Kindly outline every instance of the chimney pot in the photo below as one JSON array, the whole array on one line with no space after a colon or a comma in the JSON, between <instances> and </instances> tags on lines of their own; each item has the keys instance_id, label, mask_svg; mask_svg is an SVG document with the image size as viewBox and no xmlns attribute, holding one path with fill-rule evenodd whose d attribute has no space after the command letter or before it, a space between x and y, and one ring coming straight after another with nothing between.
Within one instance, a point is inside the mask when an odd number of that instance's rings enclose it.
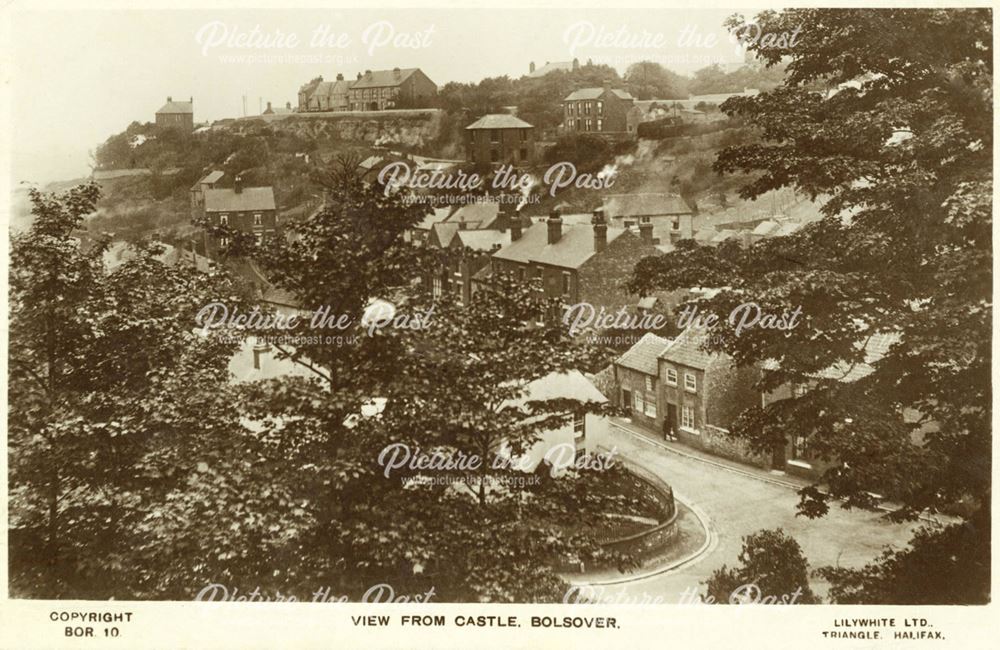
<instances>
[{"instance_id":1,"label":"chimney pot","mask_svg":"<svg viewBox=\"0 0 1000 650\"><path fill-rule=\"evenodd\" d=\"M344 77L342 73L338 73L336 79L337 81L341 81L344 80Z\"/></svg>"}]
</instances>

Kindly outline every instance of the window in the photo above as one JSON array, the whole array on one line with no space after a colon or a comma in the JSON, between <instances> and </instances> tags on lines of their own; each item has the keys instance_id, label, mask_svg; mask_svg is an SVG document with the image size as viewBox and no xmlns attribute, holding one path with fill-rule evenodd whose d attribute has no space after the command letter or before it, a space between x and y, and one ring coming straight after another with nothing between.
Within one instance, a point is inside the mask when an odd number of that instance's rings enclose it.
<instances>
[{"instance_id":1,"label":"window","mask_svg":"<svg viewBox=\"0 0 1000 650\"><path fill-rule=\"evenodd\" d=\"M792 458L795 460L801 460L805 459L806 453L806 437L802 436L795 436L793 440L792 451Z\"/></svg>"},{"instance_id":2,"label":"window","mask_svg":"<svg viewBox=\"0 0 1000 650\"><path fill-rule=\"evenodd\" d=\"M255 235L256 244L260 246L263 242L263 233L259 232L258 231Z\"/></svg>"},{"instance_id":3,"label":"window","mask_svg":"<svg viewBox=\"0 0 1000 650\"><path fill-rule=\"evenodd\" d=\"M689 373L685 373L684 380L684 386L685 390L692 392L696 392L697 387L696 378L694 374Z\"/></svg>"},{"instance_id":4,"label":"window","mask_svg":"<svg viewBox=\"0 0 1000 650\"><path fill-rule=\"evenodd\" d=\"M603 130L603 119L599 118L596 121L596 130L600 131Z\"/></svg>"},{"instance_id":5,"label":"window","mask_svg":"<svg viewBox=\"0 0 1000 650\"><path fill-rule=\"evenodd\" d=\"M646 397L648 398L645 400L644 409L644 414L651 418L656 418L656 404L654 399Z\"/></svg>"},{"instance_id":6,"label":"window","mask_svg":"<svg viewBox=\"0 0 1000 650\"><path fill-rule=\"evenodd\" d=\"M228 225L229 223L229 215L227 214L221 214L219 218L220 222L220 225Z\"/></svg>"},{"instance_id":7,"label":"window","mask_svg":"<svg viewBox=\"0 0 1000 650\"><path fill-rule=\"evenodd\" d=\"M496 143L500 141L500 131L497 129L491 129L490 134L490 142Z\"/></svg>"},{"instance_id":8,"label":"window","mask_svg":"<svg viewBox=\"0 0 1000 650\"><path fill-rule=\"evenodd\" d=\"M434 277L432 281L432 294L434 298L440 298L442 294L442 279L439 277Z\"/></svg>"},{"instance_id":9,"label":"window","mask_svg":"<svg viewBox=\"0 0 1000 650\"><path fill-rule=\"evenodd\" d=\"M677 386L678 379L678 375L676 370L668 367L666 370L666 383L671 386Z\"/></svg>"},{"instance_id":10,"label":"window","mask_svg":"<svg viewBox=\"0 0 1000 650\"><path fill-rule=\"evenodd\" d=\"M695 426L694 412L692 408L684 405L681 410L681 427L692 431L696 431Z\"/></svg>"},{"instance_id":11,"label":"window","mask_svg":"<svg viewBox=\"0 0 1000 650\"><path fill-rule=\"evenodd\" d=\"M523 147L519 149L519 159L522 161L526 161L528 158L528 153L527 148Z\"/></svg>"},{"instance_id":12,"label":"window","mask_svg":"<svg viewBox=\"0 0 1000 650\"><path fill-rule=\"evenodd\" d=\"M499 159L499 153L496 149L490 151L491 162L497 162Z\"/></svg>"},{"instance_id":13,"label":"window","mask_svg":"<svg viewBox=\"0 0 1000 650\"><path fill-rule=\"evenodd\" d=\"M640 223L651 223L651 217L649 216L641 216L640 219Z\"/></svg>"},{"instance_id":14,"label":"window","mask_svg":"<svg viewBox=\"0 0 1000 650\"><path fill-rule=\"evenodd\" d=\"M570 296L571 286L571 274L568 272L562 272L562 294L567 297Z\"/></svg>"},{"instance_id":15,"label":"window","mask_svg":"<svg viewBox=\"0 0 1000 650\"><path fill-rule=\"evenodd\" d=\"M599 115L603 115L603 101L598 101L597 104L597 114Z\"/></svg>"},{"instance_id":16,"label":"window","mask_svg":"<svg viewBox=\"0 0 1000 650\"><path fill-rule=\"evenodd\" d=\"M522 141L526 141L528 137L528 130L526 129L521 129L519 130L520 136L520 140Z\"/></svg>"},{"instance_id":17,"label":"window","mask_svg":"<svg viewBox=\"0 0 1000 650\"><path fill-rule=\"evenodd\" d=\"M221 249L222 248L228 248L230 245L230 239L227 237L222 237L219 241Z\"/></svg>"},{"instance_id":18,"label":"window","mask_svg":"<svg viewBox=\"0 0 1000 650\"><path fill-rule=\"evenodd\" d=\"M586 423L584 414L579 414L574 417L573 425L574 437L578 439L585 437L586 431Z\"/></svg>"},{"instance_id":19,"label":"window","mask_svg":"<svg viewBox=\"0 0 1000 650\"><path fill-rule=\"evenodd\" d=\"M255 213L253 216L253 225L256 226L261 226L262 224L262 214L260 213Z\"/></svg>"},{"instance_id":20,"label":"window","mask_svg":"<svg viewBox=\"0 0 1000 650\"><path fill-rule=\"evenodd\" d=\"M646 391L651 393L654 392L653 378L649 377L645 377L645 387Z\"/></svg>"},{"instance_id":21,"label":"window","mask_svg":"<svg viewBox=\"0 0 1000 650\"><path fill-rule=\"evenodd\" d=\"M672 219L671 222L671 229L674 230L679 230L680 228L679 220L677 219Z\"/></svg>"}]
</instances>

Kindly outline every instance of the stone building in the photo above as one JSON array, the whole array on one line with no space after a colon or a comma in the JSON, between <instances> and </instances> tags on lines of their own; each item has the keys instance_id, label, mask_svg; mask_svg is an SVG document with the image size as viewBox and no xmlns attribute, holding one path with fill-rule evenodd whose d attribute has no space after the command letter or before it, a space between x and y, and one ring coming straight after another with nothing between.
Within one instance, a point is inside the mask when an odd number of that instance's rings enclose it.
<instances>
[{"instance_id":1,"label":"stone building","mask_svg":"<svg viewBox=\"0 0 1000 650\"><path fill-rule=\"evenodd\" d=\"M628 114L633 105L634 99L626 90L611 88L611 81L605 81L602 87L578 89L569 94L562 102L563 110L563 129L567 132L577 132L623 136L628 136Z\"/></svg>"},{"instance_id":2,"label":"stone building","mask_svg":"<svg viewBox=\"0 0 1000 650\"><path fill-rule=\"evenodd\" d=\"M277 211L272 187L244 187L242 177L236 177L233 188L221 188L207 189L203 191L203 213L209 226L224 226L232 230L253 234L259 241L266 235L276 233L278 229ZM204 243L207 257L215 259L232 243L227 236L216 237L206 230Z\"/></svg>"},{"instance_id":3,"label":"stone building","mask_svg":"<svg viewBox=\"0 0 1000 650\"><path fill-rule=\"evenodd\" d=\"M466 159L483 168L505 164L509 164L517 167L534 165L535 161L535 143L534 126L512 115L506 114L491 114L483 117L466 127Z\"/></svg>"},{"instance_id":4,"label":"stone building","mask_svg":"<svg viewBox=\"0 0 1000 650\"><path fill-rule=\"evenodd\" d=\"M359 73L357 78L350 86L348 93L349 111L378 111L397 108L428 107L437 96L437 86L418 68L395 68L391 70L380 70L376 71L366 70L364 74Z\"/></svg>"},{"instance_id":5,"label":"stone building","mask_svg":"<svg viewBox=\"0 0 1000 650\"><path fill-rule=\"evenodd\" d=\"M193 116L193 96L188 102L178 101L173 101L172 97L168 96L164 105L155 113L155 122L158 127L167 128L175 128L187 132L192 131L194 127Z\"/></svg>"}]
</instances>

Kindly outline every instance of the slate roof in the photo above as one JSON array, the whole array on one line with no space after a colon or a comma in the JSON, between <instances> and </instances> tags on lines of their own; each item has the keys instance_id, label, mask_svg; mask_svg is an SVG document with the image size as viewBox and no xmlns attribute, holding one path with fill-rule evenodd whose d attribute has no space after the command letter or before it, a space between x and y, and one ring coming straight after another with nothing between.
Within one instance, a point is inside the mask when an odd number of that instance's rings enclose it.
<instances>
[{"instance_id":1,"label":"slate roof","mask_svg":"<svg viewBox=\"0 0 1000 650\"><path fill-rule=\"evenodd\" d=\"M494 258L529 264L535 262L565 268L579 268L595 254L593 228L586 225L562 225L562 233L558 242L552 245L548 244L547 223L540 220L524 230L520 239L505 246L495 253ZM623 228L607 227L607 238L609 244L626 232Z\"/></svg>"},{"instance_id":2,"label":"slate roof","mask_svg":"<svg viewBox=\"0 0 1000 650\"><path fill-rule=\"evenodd\" d=\"M347 80L338 80L334 81L328 81L320 82L309 97L327 96L342 95L346 96L348 91L354 82Z\"/></svg>"},{"instance_id":3,"label":"slate roof","mask_svg":"<svg viewBox=\"0 0 1000 650\"><path fill-rule=\"evenodd\" d=\"M659 358L681 365L702 370L706 369L722 355L707 353L700 348L706 332L687 329L677 336L671 343L659 356Z\"/></svg>"},{"instance_id":4,"label":"slate roof","mask_svg":"<svg viewBox=\"0 0 1000 650\"><path fill-rule=\"evenodd\" d=\"M894 332L883 332L874 334L869 338L861 340L855 343L855 347L860 349L864 345L864 361L854 364L844 361L838 362L814 374L817 378L832 379L847 383L851 383L871 374L874 370L873 364L886 355L891 347L901 340L901 334ZM764 362L763 367L770 370L779 369L779 363L774 359L769 359Z\"/></svg>"},{"instance_id":5,"label":"slate roof","mask_svg":"<svg viewBox=\"0 0 1000 650\"><path fill-rule=\"evenodd\" d=\"M701 229L695 232L693 237L695 241L700 243L705 242L711 242L717 234L717 231L713 228L709 228L711 227Z\"/></svg>"},{"instance_id":6,"label":"slate roof","mask_svg":"<svg viewBox=\"0 0 1000 650\"><path fill-rule=\"evenodd\" d=\"M502 246L511 242L510 231L488 230L458 230L457 235L464 247L479 251L490 251L497 245Z\"/></svg>"},{"instance_id":7,"label":"slate roof","mask_svg":"<svg viewBox=\"0 0 1000 650\"><path fill-rule=\"evenodd\" d=\"M217 182L226 174L220 170L215 170L210 172L197 181L194 187L204 184L209 184Z\"/></svg>"},{"instance_id":8,"label":"slate roof","mask_svg":"<svg viewBox=\"0 0 1000 650\"><path fill-rule=\"evenodd\" d=\"M399 86L414 73L420 69L417 68L400 69L398 78L395 74L394 70L381 70L373 71L370 76L364 75L350 86L351 90L356 89Z\"/></svg>"},{"instance_id":9,"label":"slate roof","mask_svg":"<svg viewBox=\"0 0 1000 650\"><path fill-rule=\"evenodd\" d=\"M592 100L600 98L605 93L605 88L600 87L594 88L586 88L575 90L562 101ZM626 100L630 100L634 98L626 91L619 89L607 89L621 99Z\"/></svg>"},{"instance_id":10,"label":"slate roof","mask_svg":"<svg viewBox=\"0 0 1000 650\"><path fill-rule=\"evenodd\" d=\"M692 214L692 210L680 196L666 193L636 193L634 194L618 194L605 197L603 209L609 218Z\"/></svg>"},{"instance_id":11,"label":"slate roof","mask_svg":"<svg viewBox=\"0 0 1000 650\"><path fill-rule=\"evenodd\" d=\"M658 357L671 345L671 340L652 333L646 333L642 338L620 357L615 361L617 365L644 373L653 376L658 376Z\"/></svg>"},{"instance_id":12,"label":"slate roof","mask_svg":"<svg viewBox=\"0 0 1000 650\"><path fill-rule=\"evenodd\" d=\"M753 230L753 234L764 236L772 234L780 228L780 226L776 221L770 220L766 220L757 225Z\"/></svg>"},{"instance_id":13,"label":"slate roof","mask_svg":"<svg viewBox=\"0 0 1000 650\"><path fill-rule=\"evenodd\" d=\"M510 114L488 114L466 127L466 130L491 129L520 128L534 128L534 126Z\"/></svg>"},{"instance_id":14,"label":"slate roof","mask_svg":"<svg viewBox=\"0 0 1000 650\"><path fill-rule=\"evenodd\" d=\"M229 212L263 210L275 210L275 201L272 187L250 187L243 189L241 193L236 193L233 188L219 189L206 189L204 198L206 212Z\"/></svg>"},{"instance_id":15,"label":"slate roof","mask_svg":"<svg viewBox=\"0 0 1000 650\"><path fill-rule=\"evenodd\" d=\"M527 76L530 78L536 78L544 76L549 73L560 70L567 71L571 71L573 66L572 61L563 61L559 62L548 62L544 65L537 68L534 72L530 72Z\"/></svg>"},{"instance_id":16,"label":"slate roof","mask_svg":"<svg viewBox=\"0 0 1000 650\"><path fill-rule=\"evenodd\" d=\"M459 230L459 225L456 223L441 222L435 223L431 226L431 235L436 238L439 245L443 248L447 248Z\"/></svg>"},{"instance_id":17,"label":"slate roof","mask_svg":"<svg viewBox=\"0 0 1000 650\"><path fill-rule=\"evenodd\" d=\"M178 101L168 101L155 113L160 114L193 114L193 103L189 101L188 102Z\"/></svg>"},{"instance_id":18,"label":"slate roof","mask_svg":"<svg viewBox=\"0 0 1000 650\"><path fill-rule=\"evenodd\" d=\"M477 201L463 205L444 220L449 223L459 223L463 222L467 224L466 229L484 229L490 227L496 220L499 214L500 208L500 203L493 201Z\"/></svg>"}]
</instances>

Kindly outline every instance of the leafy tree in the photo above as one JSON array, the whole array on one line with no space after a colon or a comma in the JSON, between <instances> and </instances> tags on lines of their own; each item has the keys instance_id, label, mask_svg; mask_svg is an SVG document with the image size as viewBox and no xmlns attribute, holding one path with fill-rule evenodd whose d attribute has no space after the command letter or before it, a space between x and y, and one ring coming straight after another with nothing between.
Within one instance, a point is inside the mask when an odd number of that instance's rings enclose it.
<instances>
[{"instance_id":1,"label":"leafy tree","mask_svg":"<svg viewBox=\"0 0 1000 650\"><path fill-rule=\"evenodd\" d=\"M306 568L298 573L359 596L371 583L390 582L398 591L423 592L434 586L437 600L559 600L565 588L554 567L571 559L602 560L629 567L629 559L603 552L584 524L600 521L603 512L633 509L614 489L614 473L572 472L538 486L526 482L527 474L503 465L494 468L493 458L505 448L515 456L531 447L543 431L565 423L574 415L603 407L570 399L554 399L523 403L526 385L534 379L583 364L581 353L561 330L524 326L541 318L550 305L538 297L538 289L498 277L495 291L480 292L466 309L435 300L413 282L434 260L419 259L430 252L408 246L400 236L423 212L380 186L363 184L353 173L334 173L328 180L329 197L324 208L297 226L291 242L277 241L257 255L277 285L294 293L309 312L329 305L331 314L346 314L358 339L351 344L309 343L302 328L303 344L282 350L316 375L310 380L284 378L250 388L243 403L249 417L262 425L261 436L273 444L275 454L267 464L284 485L294 486L293 498L311 523L301 536ZM392 444L455 459L477 456L483 465L431 474L448 480L426 481L427 472L405 467L387 476L379 458ZM397 317L424 317L419 329L365 328L363 314L370 299L392 296ZM288 589L289 575L271 581Z\"/></svg>"},{"instance_id":2,"label":"leafy tree","mask_svg":"<svg viewBox=\"0 0 1000 650\"><path fill-rule=\"evenodd\" d=\"M732 568L724 566L714 571L706 583L707 589L706 600L713 604L815 604L821 601L811 590L808 580L808 564L798 543L780 529L762 530L744 537L742 549L739 556L740 566Z\"/></svg>"},{"instance_id":3,"label":"leafy tree","mask_svg":"<svg viewBox=\"0 0 1000 650\"><path fill-rule=\"evenodd\" d=\"M714 164L717 171L755 174L740 194L747 199L786 186L825 199L823 219L790 236L765 240L744 250L730 245L712 251L691 246L637 263L631 287L636 291L709 284L726 288L700 307L724 321L734 306L752 299L767 311L778 312L801 307L802 318L792 330L754 328L738 334L725 323L710 344L744 366L761 365L766 369L757 387L765 393L790 384L814 386L806 395L746 410L734 430L764 454L784 442L788 431L804 436L813 453L832 464L822 477L826 489L803 489L800 510L808 516L822 516L831 500L841 499L847 507L874 507L885 497L899 502L896 518L912 518L922 511L940 511L962 501L987 511L990 503L990 424L992 56L989 10L805 10L760 13L756 18L764 32L781 33L803 26L798 44L790 49L751 44L760 59L771 65L787 60L785 84L757 97L729 99L721 109L759 129L760 141L725 149ZM989 573L963 573L974 584L925 594L928 602L949 602L957 593L982 603L989 593ZM840 367L842 376L865 361L864 345L878 333L897 341L854 382L821 371ZM957 546L954 553L987 552L989 542ZM807 87L822 82L838 92L818 94ZM911 558L937 546L925 543L914 545ZM982 557L963 559L967 566L989 566ZM976 525L971 534L988 534L989 525ZM728 24L737 30L744 20L736 15ZM918 44L910 34L924 35Z\"/></svg>"},{"instance_id":4,"label":"leafy tree","mask_svg":"<svg viewBox=\"0 0 1000 650\"><path fill-rule=\"evenodd\" d=\"M158 531L165 495L190 478L200 454L220 453L239 428L238 414L227 405L227 364L235 346L219 336L200 337L193 331L194 315L203 303L218 295L233 296L234 288L223 278L165 266L155 259L162 249L147 245L111 273L102 263L107 241L90 242L77 236L84 216L93 211L100 190L93 182L55 197L32 190L33 220L30 230L12 237L10 302L9 440L11 464L12 588L16 593L37 598L135 596L151 593L142 553L152 551L134 531L142 528ZM203 500L208 493L186 494L188 499ZM160 546L154 550L168 556L173 548Z\"/></svg>"},{"instance_id":5,"label":"leafy tree","mask_svg":"<svg viewBox=\"0 0 1000 650\"><path fill-rule=\"evenodd\" d=\"M687 79L665 68L658 63L647 61L640 61L629 66L624 76L627 90L635 97L640 100L653 99L682 99L688 97L687 84Z\"/></svg>"},{"instance_id":6,"label":"leafy tree","mask_svg":"<svg viewBox=\"0 0 1000 650\"><path fill-rule=\"evenodd\" d=\"M850 569L839 567L821 567L817 572L833 584L829 596L832 602L844 604L880 604L931 605L941 603L972 603L985 602L981 576L990 574L989 519L987 510L981 509L970 520L941 527L926 526L917 530L908 548L901 550L887 550L878 558L861 569Z\"/></svg>"}]
</instances>

